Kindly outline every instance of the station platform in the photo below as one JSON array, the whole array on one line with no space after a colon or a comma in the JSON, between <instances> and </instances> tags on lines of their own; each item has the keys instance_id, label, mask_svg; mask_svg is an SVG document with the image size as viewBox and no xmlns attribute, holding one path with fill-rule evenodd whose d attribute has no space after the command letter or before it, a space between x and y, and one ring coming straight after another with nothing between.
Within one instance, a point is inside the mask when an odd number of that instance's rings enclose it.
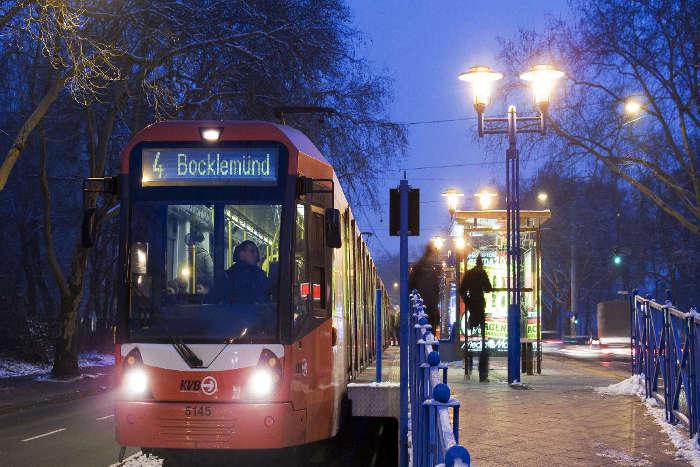
<instances>
[{"instance_id":1,"label":"station platform","mask_svg":"<svg viewBox=\"0 0 700 467\"><path fill-rule=\"evenodd\" d=\"M616 383L630 377L629 363L604 360L581 360L558 355L544 354L541 375L522 375L523 389L512 389L507 384L507 363L504 357L491 357L489 381L485 383L478 382L478 373L466 378L460 361L449 363L448 383L453 395L461 402L460 417L460 442L470 451L473 466L565 465L570 466L613 465L688 465L684 459L677 457L675 448L639 399L632 396L602 395L594 389ZM383 354L383 381L399 381L398 347L389 347ZM375 372L373 365L358 376L357 381L374 381Z\"/></svg>"}]
</instances>

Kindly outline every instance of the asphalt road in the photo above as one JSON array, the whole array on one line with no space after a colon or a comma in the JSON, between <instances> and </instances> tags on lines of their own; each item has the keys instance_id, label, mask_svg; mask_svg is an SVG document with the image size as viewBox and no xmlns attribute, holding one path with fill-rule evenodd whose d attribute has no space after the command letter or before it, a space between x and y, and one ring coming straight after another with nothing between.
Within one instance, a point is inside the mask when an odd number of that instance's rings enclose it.
<instances>
[{"instance_id":1,"label":"asphalt road","mask_svg":"<svg viewBox=\"0 0 700 467\"><path fill-rule=\"evenodd\" d=\"M7 466L50 466L93 467L108 466L116 462L119 448L114 439L113 392L98 395L0 416L0 464ZM136 453L136 449L132 448L127 451L127 456Z\"/></svg>"}]
</instances>

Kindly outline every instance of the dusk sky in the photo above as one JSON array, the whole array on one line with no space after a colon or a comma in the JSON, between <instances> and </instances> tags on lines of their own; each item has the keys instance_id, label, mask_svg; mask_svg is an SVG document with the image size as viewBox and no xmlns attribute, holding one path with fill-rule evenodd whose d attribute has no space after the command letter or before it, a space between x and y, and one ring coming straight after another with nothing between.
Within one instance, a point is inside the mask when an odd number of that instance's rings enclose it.
<instances>
[{"instance_id":1,"label":"dusk sky","mask_svg":"<svg viewBox=\"0 0 700 467\"><path fill-rule=\"evenodd\" d=\"M472 208L474 201L473 195L482 187L504 183L505 171L502 154L489 154L477 142L475 114L471 105L471 95L466 83L457 80L458 74L476 63L497 67L495 57L498 51L497 37L515 38L520 28L542 30L548 17L568 17L569 9L567 0L550 0L452 1L352 0L350 4L355 16L355 25L366 35L367 43L359 52L371 61L374 68L391 76L394 81L394 102L390 109L390 119L401 123L468 118L468 120L409 126L409 145L406 158L397 165L406 169L410 185L421 189L421 236L409 241L410 260L414 260L432 235L444 234L449 221L446 205L440 194L445 188L456 187L466 194L461 208ZM398 238L388 236L388 190L398 184L401 174L398 168L388 175L385 185L377 188L382 204L380 215L360 206L353 207L363 231L375 231L376 235L369 240L373 256L398 252ZM506 104L498 103L487 110L487 114L505 114ZM421 167L453 165L447 168L417 169Z\"/></svg>"}]
</instances>

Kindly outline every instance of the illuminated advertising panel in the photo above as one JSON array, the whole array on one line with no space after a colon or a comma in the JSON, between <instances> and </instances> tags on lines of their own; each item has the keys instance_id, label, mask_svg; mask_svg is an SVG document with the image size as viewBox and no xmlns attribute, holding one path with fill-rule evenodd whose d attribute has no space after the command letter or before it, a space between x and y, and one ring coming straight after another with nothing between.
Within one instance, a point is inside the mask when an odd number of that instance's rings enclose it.
<instances>
[{"instance_id":1,"label":"illuminated advertising panel","mask_svg":"<svg viewBox=\"0 0 700 467\"><path fill-rule=\"evenodd\" d=\"M275 185L277 181L279 150L275 147L265 147L261 148L151 148L142 150L142 187L156 186L211 185Z\"/></svg>"},{"instance_id":2,"label":"illuminated advertising panel","mask_svg":"<svg viewBox=\"0 0 700 467\"><path fill-rule=\"evenodd\" d=\"M507 261L505 251L492 249L472 252L469 256L467 265L470 269L475 265L476 255L481 254L484 264L484 268L494 289L493 292L485 294L486 306L485 312L486 318L486 326L487 348L496 351L506 351L508 330L507 319L508 300L507 287ZM521 296L521 309L527 316L523 337L530 339L537 339L537 314L535 297L533 291L522 291ZM533 276L532 259L533 261L533 250L527 250L523 256L523 288L532 290ZM465 333L472 336L469 343L470 350L479 351L481 346L478 328L474 328ZM463 333L466 327L466 319L462 319L462 326Z\"/></svg>"}]
</instances>

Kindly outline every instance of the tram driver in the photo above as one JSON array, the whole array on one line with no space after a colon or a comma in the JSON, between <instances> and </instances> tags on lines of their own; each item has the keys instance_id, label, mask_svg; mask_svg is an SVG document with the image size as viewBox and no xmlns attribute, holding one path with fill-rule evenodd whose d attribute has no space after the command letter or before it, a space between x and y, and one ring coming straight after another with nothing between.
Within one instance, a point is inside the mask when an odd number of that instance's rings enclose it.
<instances>
[{"instance_id":1,"label":"tram driver","mask_svg":"<svg viewBox=\"0 0 700 467\"><path fill-rule=\"evenodd\" d=\"M234 249L233 256L234 263L226 272L228 278L230 283L230 297L233 304L244 304L265 303L269 302L270 286L270 281L267 275L259 265L260 261L260 255L258 247L253 241L245 240Z\"/></svg>"}]
</instances>

